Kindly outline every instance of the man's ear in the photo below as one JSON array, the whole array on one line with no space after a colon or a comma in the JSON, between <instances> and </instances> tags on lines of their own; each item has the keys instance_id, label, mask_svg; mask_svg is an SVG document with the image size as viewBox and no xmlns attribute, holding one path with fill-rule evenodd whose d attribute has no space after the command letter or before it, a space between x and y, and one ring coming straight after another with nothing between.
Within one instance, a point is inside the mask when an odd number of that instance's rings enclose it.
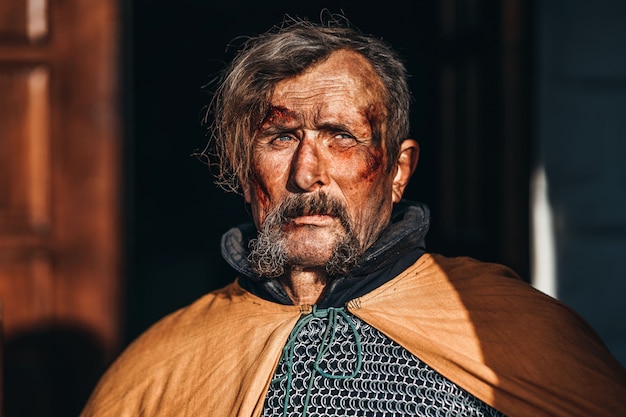
<instances>
[{"instance_id":1,"label":"man's ear","mask_svg":"<svg viewBox=\"0 0 626 417\"><path fill-rule=\"evenodd\" d=\"M392 201L397 204L401 199L405 189L411 177L417 166L419 155L419 144L414 139L407 139L402 142L397 163L397 171L393 181L392 192Z\"/></svg>"}]
</instances>

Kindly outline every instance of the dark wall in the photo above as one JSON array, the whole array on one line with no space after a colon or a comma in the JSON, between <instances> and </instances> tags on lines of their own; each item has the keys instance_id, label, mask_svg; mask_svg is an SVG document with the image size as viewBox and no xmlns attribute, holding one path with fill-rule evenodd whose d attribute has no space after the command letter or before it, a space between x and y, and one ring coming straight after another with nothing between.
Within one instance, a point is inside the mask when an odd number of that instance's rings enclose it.
<instances>
[{"instance_id":1,"label":"dark wall","mask_svg":"<svg viewBox=\"0 0 626 417\"><path fill-rule=\"evenodd\" d=\"M281 22L285 14L318 20L321 9L344 13L361 30L383 37L403 53L412 77L410 83L415 96L412 135L422 143L422 160L408 194L409 198L428 202L432 184L430 169L435 87L432 33L438 20L436 2L419 2L409 8L409 2L394 0L372 9L361 1L310 2L264 1L233 1L181 0L174 2L136 0L127 7L125 42L126 119L126 260L126 343L134 338L149 325L164 315L190 302L202 294L230 282L235 276L219 255L220 236L229 228L249 219L241 196L226 193L216 187L206 165L191 155L205 146L205 130L200 123L202 109L209 99L202 88L233 54L225 47L238 36L258 34Z\"/></svg>"},{"instance_id":2,"label":"dark wall","mask_svg":"<svg viewBox=\"0 0 626 417\"><path fill-rule=\"evenodd\" d=\"M557 279L556 296L571 306L590 322L622 364L626 364L626 304L623 300L626 284L626 169L623 159L626 149L624 134L626 130L626 2L615 0L581 1L559 0L541 3L537 10L536 42L537 100L536 107L537 167L545 170L548 191L547 196L552 210L554 238L554 266Z\"/></svg>"}]
</instances>

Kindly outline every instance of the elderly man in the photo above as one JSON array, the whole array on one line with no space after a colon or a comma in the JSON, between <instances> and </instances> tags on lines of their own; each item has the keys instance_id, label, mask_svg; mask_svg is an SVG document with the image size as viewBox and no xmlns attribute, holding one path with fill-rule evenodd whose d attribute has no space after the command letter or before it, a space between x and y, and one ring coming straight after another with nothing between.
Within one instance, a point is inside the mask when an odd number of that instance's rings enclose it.
<instances>
[{"instance_id":1,"label":"elderly man","mask_svg":"<svg viewBox=\"0 0 626 417\"><path fill-rule=\"evenodd\" d=\"M419 145L408 137L409 94L404 66L391 48L380 40L339 25L317 25L304 21L296 21L248 41L225 73L212 104L214 142L222 185L242 192L255 223L234 228L222 238L223 255L239 276L233 283L162 319L134 342L102 378L82 416L442 416L626 416L626 373L594 332L578 315L557 301L533 289L505 267L464 258L449 258L425 252L424 242L429 216L427 208L401 199L418 159Z\"/></svg>"}]
</instances>

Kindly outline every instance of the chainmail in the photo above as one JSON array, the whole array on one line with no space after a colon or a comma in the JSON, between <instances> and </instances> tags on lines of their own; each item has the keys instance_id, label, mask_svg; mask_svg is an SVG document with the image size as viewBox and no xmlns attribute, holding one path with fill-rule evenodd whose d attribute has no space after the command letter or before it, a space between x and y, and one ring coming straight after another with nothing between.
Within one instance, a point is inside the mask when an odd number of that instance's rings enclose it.
<instances>
[{"instance_id":1,"label":"chainmail","mask_svg":"<svg viewBox=\"0 0 626 417\"><path fill-rule=\"evenodd\" d=\"M410 416L429 417L433 416L504 417L501 413L494 409L445 378L402 347L371 326L341 309L331 308L322 310L314 308L313 312L302 317L294 329L284 349L266 398L263 417L278 416L341 416L352 415L373 417Z\"/></svg>"}]
</instances>

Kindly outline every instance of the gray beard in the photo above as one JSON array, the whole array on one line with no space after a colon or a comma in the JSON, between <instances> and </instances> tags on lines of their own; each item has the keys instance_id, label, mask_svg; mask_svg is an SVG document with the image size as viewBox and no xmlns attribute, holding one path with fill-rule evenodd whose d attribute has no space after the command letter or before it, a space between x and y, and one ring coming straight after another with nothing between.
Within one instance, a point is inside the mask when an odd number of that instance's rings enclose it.
<instances>
[{"instance_id":1,"label":"gray beard","mask_svg":"<svg viewBox=\"0 0 626 417\"><path fill-rule=\"evenodd\" d=\"M325 264L320 266L329 277L345 275L354 267L362 251L358 240L351 227L347 213L342 204L330 198L325 194L317 194L310 196L293 195L288 197L271 212L267 216L256 238L251 240L249 244L250 253L248 259L253 269L258 275L268 278L276 278L284 276L291 268L291 261L286 252L286 238L283 231L283 227L290 222L292 218L306 214L329 214L338 218L345 232L337 242L330 257Z\"/></svg>"}]
</instances>

